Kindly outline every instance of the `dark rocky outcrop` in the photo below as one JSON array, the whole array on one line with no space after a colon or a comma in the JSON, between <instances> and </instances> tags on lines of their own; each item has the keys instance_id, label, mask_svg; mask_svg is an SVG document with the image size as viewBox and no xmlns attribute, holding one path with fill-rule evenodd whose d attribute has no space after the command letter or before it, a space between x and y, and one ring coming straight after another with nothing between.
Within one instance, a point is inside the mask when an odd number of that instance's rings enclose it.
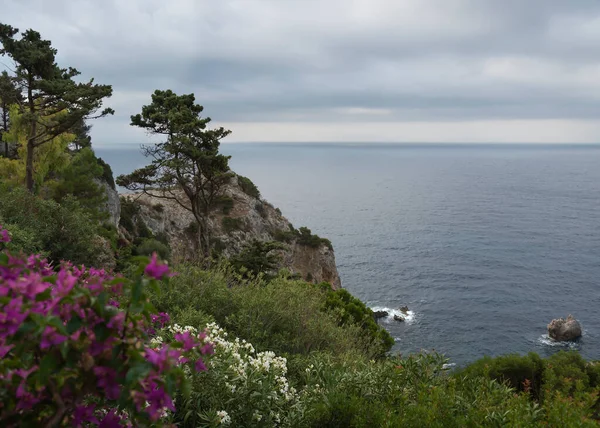
<instances>
[{"instance_id":1,"label":"dark rocky outcrop","mask_svg":"<svg viewBox=\"0 0 600 428\"><path fill-rule=\"evenodd\" d=\"M400 322L404 322L405 320L405 318L403 316L399 315L394 315L394 317L393 317L395 321Z\"/></svg>"},{"instance_id":2,"label":"dark rocky outcrop","mask_svg":"<svg viewBox=\"0 0 600 428\"><path fill-rule=\"evenodd\" d=\"M383 310L378 310L380 311L374 311L373 314L375 320L378 320L385 317L389 316L389 313L387 311Z\"/></svg>"},{"instance_id":3,"label":"dark rocky outcrop","mask_svg":"<svg viewBox=\"0 0 600 428\"><path fill-rule=\"evenodd\" d=\"M576 339L582 336L582 329L580 324L572 315L568 315L566 319L561 318L552 320L547 326L548 330L549 337L557 341L567 341Z\"/></svg>"}]
</instances>

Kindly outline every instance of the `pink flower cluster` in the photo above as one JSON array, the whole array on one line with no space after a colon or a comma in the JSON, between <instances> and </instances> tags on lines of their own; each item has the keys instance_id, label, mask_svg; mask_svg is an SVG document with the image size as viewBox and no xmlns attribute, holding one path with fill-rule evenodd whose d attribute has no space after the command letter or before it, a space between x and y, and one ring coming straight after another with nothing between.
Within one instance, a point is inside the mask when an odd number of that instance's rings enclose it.
<instances>
[{"instance_id":1,"label":"pink flower cluster","mask_svg":"<svg viewBox=\"0 0 600 428\"><path fill-rule=\"evenodd\" d=\"M185 364L197 370L206 370L202 357L212 353L212 346L205 342L205 336L186 333L176 337L174 343L153 350L148 344L149 320L163 327L169 320L168 314L152 314L145 289L149 282L168 276L168 268L157 261L156 255L142 270L147 275L136 281L113 277L103 270L75 266L65 263L55 270L38 256L22 257L0 252L0 427L16 424L69 425L82 426L90 423L108 427L130 425L158 425L166 409L174 411L173 396L186 380L179 368ZM10 242L9 234L0 225L0 242Z\"/></svg>"}]
</instances>

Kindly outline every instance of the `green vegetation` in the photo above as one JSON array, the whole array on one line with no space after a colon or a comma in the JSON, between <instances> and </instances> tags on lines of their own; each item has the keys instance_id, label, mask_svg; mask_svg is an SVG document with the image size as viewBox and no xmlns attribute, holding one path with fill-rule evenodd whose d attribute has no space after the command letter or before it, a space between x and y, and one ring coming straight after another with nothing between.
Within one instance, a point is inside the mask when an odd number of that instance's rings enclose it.
<instances>
[{"instance_id":1,"label":"green vegetation","mask_svg":"<svg viewBox=\"0 0 600 428\"><path fill-rule=\"evenodd\" d=\"M276 242L263 242L255 240L249 244L238 254L231 257L229 261L234 268L243 275L247 276L252 276L265 275L265 278L271 279L276 272L281 258L277 251L282 248L282 245Z\"/></svg>"},{"instance_id":2,"label":"green vegetation","mask_svg":"<svg viewBox=\"0 0 600 428\"><path fill-rule=\"evenodd\" d=\"M55 201L43 199L31 194L21 187L10 189L5 186L0 186L0 221L7 224L7 229L11 232L15 232L18 237L13 244L13 249L28 252L43 251L53 263L58 264L62 260L68 260L76 264L92 265L97 259L98 254L101 250L96 241L89 238L97 235L99 226L73 197L65 197L60 204Z\"/></svg>"},{"instance_id":3,"label":"green vegetation","mask_svg":"<svg viewBox=\"0 0 600 428\"><path fill-rule=\"evenodd\" d=\"M238 181L238 183L241 189L248 195L255 198L260 198L260 192L256 185L248 178L240 175L237 175Z\"/></svg>"},{"instance_id":4,"label":"green vegetation","mask_svg":"<svg viewBox=\"0 0 600 428\"><path fill-rule=\"evenodd\" d=\"M223 217L222 221L222 225L226 233L230 234L234 231L239 231L244 230L245 224L243 219L241 218L236 217L236 218L225 216L227 217Z\"/></svg>"},{"instance_id":5,"label":"green vegetation","mask_svg":"<svg viewBox=\"0 0 600 428\"><path fill-rule=\"evenodd\" d=\"M274 232L274 238L276 241L290 243L295 240L299 244L313 248L317 248L322 245L327 246L330 250L334 250L330 240L322 238L317 235L313 235L311 230L306 227L301 227L297 230L290 224L290 230L282 230Z\"/></svg>"}]
</instances>

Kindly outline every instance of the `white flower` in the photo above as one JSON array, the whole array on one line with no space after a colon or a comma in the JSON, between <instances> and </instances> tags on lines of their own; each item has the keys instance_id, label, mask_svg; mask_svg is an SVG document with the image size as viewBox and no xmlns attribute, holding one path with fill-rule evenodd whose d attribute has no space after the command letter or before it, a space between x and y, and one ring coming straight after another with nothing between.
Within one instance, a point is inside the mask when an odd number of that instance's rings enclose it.
<instances>
[{"instance_id":1,"label":"white flower","mask_svg":"<svg viewBox=\"0 0 600 428\"><path fill-rule=\"evenodd\" d=\"M229 425L231 422L231 418L226 411L222 410L217 412L218 423L225 425Z\"/></svg>"}]
</instances>

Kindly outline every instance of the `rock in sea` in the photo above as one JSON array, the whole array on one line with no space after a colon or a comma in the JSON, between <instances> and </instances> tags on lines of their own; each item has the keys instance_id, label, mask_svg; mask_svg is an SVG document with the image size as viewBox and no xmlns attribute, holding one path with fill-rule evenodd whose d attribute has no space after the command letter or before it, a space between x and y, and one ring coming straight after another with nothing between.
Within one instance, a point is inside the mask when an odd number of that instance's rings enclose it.
<instances>
[{"instance_id":1,"label":"rock in sea","mask_svg":"<svg viewBox=\"0 0 600 428\"><path fill-rule=\"evenodd\" d=\"M581 325L572 315L568 315L566 319L561 318L552 320L548 326L547 325L549 337L557 341L566 341L573 340L579 338L582 334L582 330Z\"/></svg>"},{"instance_id":2,"label":"rock in sea","mask_svg":"<svg viewBox=\"0 0 600 428\"><path fill-rule=\"evenodd\" d=\"M375 311L374 310L373 315L375 319L376 320L387 317L389 314L387 311L383 310L378 310L380 311Z\"/></svg>"}]
</instances>

